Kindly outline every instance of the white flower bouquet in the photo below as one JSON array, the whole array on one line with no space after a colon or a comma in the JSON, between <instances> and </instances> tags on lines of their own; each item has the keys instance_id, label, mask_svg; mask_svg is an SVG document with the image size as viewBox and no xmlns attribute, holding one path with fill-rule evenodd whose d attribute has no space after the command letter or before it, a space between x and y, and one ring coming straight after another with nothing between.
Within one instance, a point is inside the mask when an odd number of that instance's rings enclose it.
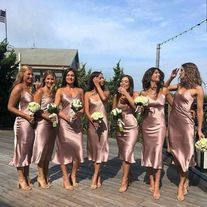
<instances>
[{"instance_id":1,"label":"white flower bouquet","mask_svg":"<svg viewBox=\"0 0 207 207\"><path fill-rule=\"evenodd\" d=\"M103 118L103 114L100 112L95 112L93 113L92 113L91 117L92 121L100 124L102 122Z\"/></svg>"},{"instance_id":2,"label":"white flower bouquet","mask_svg":"<svg viewBox=\"0 0 207 207\"><path fill-rule=\"evenodd\" d=\"M207 138L202 138L196 142L195 145L196 149L197 149L202 152L206 152L207 150Z\"/></svg>"},{"instance_id":3,"label":"white flower bouquet","mask_svg":"<svg viewBox=\"0 0 207 207\"><path fill-rule=\"evenodd\" d=\"M27 106L28 112L29 110L29 115L33 117L36 112L40 110L40 104L39 104L35 102L30 102Z\"/></svg>"},{"instance_id":4,"label":"white flower bouquet","mask_svg":"<svg viewBox=\"0 0 207 207\"><path fill-rule=\"evenodd\" d=\"M122 110L118 108L114 108L111 112L112 116L116 118L117 120L117 124L120 132L123 132L124 131L124 127L125 125L123 121L121 120L121 116Z\"/></svg>"},{"instance_id":5,"label":"white flower bouquet","mask_svg":"<svg viewBox=\"0 0 207 207\"><path fill-rule=\"evenodd\" d=\"M50 113L49 117L52 121L52 125L53 127L57 127L58 123L58 116L57 115L59 111L57 105L53 103L49 103L47 106L47 112Z\"/></svg>"},{"instance_id":6,"label":"white flower bouquet","mask_svg":"<svg viewBox=\"0 0 207 207\"><path fill-rule=\"evenodd\" d=\"M143 119L142 113L139 109L139 107L147 107L149 104L149 99L145 96L139 96L135 98L134 101L134 102L136 106L136 111L135 109L136 115L136 116L138 123L141 123Z\"/></svg>"},{"instance_id":7,"label":"white flower bouquet","mask_svg":"<svg viewBox=\"0 0 207 207\"><path fill-rule=\"evenodd\" d=\"M77 112L83 108L82 101L81 103L80 99L74 99L71 103L71 107L70 118L70 122L71 122L74 116Z\"/></svg>"}]
</instances>

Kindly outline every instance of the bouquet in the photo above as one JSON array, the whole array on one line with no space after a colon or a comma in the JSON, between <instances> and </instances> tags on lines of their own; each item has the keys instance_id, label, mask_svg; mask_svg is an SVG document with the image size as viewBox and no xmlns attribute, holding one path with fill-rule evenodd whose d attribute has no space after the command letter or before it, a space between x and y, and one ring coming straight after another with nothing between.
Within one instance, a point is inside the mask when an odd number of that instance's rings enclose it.
<instances>
[{"instance_id":1,"label":"bouquet","mask_svg":"<svg viewBox=\"0 0 207 207\"><path fill-rule=\"evenodd\" d=\"M134 101L134 102L136 106L136 111L135 109L136 115L136 116L138 123L141 123L143 118L142 116L142 112L138 110L138 107L142 106L144 107L148 106L149 102L149 99L145 96L139 96L135 98Z\"/></svg>"},{"instance_id":2,"label":"bouquet","mask_svg":"<svg viewBox=\"0 0 207 207\"><path fill-rule=\"evenodd\" d=\"M34 102L30 102L27 107L28 111L29 111L29 115L33 117L34 117L34 114L38 111L40 110L40 105L38 103Z\"/></svg>"},{"instance_id":3,"label":"bouquet","mask_svg":"<svg viewBox=\"0 0 207 207\"><path fill-rule=\"evenodd\" d=\"M100 124L102 122L103 118L103 114L100 112L95 112L93 113L92 113L91 117L92 121Z\"/></svg>"},{"instance_id":4,"label":"bouquet","mask_svg":"<svg viewBox=\"0 0 207 207\"><path fill-rule=\"evenodd\" d=\"M120 132L123 132L124 131L124 127L125 125L123 121L121 120L121 116L122 110L118 108L114 108L111 112L111 113L113 116L114 117L118 118L117 119L117 124Z\"/></svg>"},{"instance_id":5,"label":"bouquet","mask_svg":"<svg viewBox=\"0 0 207 207\"><path fill-rule=\"evenodd\" d=\"M81 103L80 99L74 99L71 104L71 109L72 109L70 113L70 121L71 123L72 119L77 112L83 108L82 101Z\"/></svg>"},{"instance_id":6,"label":"bouquet","mask_svg":"<svg viewBox=\"0 0 207 207\"><path fill-rule=\"evenodd\" d=\"M57 127L58 123L58 118L57 114L59 110L58 109L57 105L53 103L49 103L47 106L47 112L50 113L49 117L52 121L52 125L53 127Z\"/></svg>"},{"instance_id":7,"label":"bouquet","mask_svg":"<svg viewBox=\"0 0 207 207\"><path fill-rule=\"evenodd\" d=\"M200 150L199 151L203 152L207 151L207 138L202 138L196 142L195 145L196 149Z\"/></svg>"}]
</instances>

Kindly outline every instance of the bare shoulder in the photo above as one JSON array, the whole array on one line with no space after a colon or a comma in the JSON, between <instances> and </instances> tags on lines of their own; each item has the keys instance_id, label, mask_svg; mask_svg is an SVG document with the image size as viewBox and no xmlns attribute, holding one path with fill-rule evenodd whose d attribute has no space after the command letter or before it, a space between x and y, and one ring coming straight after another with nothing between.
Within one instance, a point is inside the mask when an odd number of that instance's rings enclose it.
<instances>
[{"instance_id":1,"label":"bare shoulder","mask_svg":"<svg viewBox=\"0 0 207 207\"><path fill-rule=\"evenodd\" d=\"M198 85L198 87L197 85L195 89L197 93L204 93L204 91L203 87Z\"/></svg>"},{"instance_id":2,"label":"bare shoulder","mask_svg":"<svg viewBox=\"0 0 207 207\"><path fill-rule=\"evenodd\" d=\"M147 95L146 91L142 91L138 94L142 96L147 96Z\"/></svg>"},{"instance_id":3,"label":"bare shoulder","mask_svg":"<svg viewBox=\"0 0 207 207\"><path fill-rule=\"evenodd\" d=\"M169 89L167 87L163 87L162 90L162 94L167 95L169 93Z\"/></svg>"},{"instance_id":4,"label":"bare shoulder","mask_svg":"<svg viewBox=\"0 0 207 207\"><path fill-rule=\"evenodd\" d=\"M21 93L23 90L23 86L20 82L20 84L18 84L12 89L12 93Z\"/></svg>"},{"instance_id":5,"label":"bare shoulder","mask_svg":"<svg viewBox=\"0 0 207 207\"><path fill-rule=\"evenodd\" d=\"M81 88L77 88L77 91L82 94L84 93L84 90Z\"/></svg>"},{"instance_id":6,"label":"bare shoulder","mask_svg":"<svg viewBox=\"0 0 207 207\"><path fill-rule=\"evenodd\" d=\"M85 91L85 97L88 97L92 95L92 92L91 91L87 91L86 93Z\"/></svg>"},{"instance_id":7,"label":"bare shoulder","mask_svg":"<svg viewBox=\"0 0 207 207\"><path fill-rule=\"evenodd\" d=\"M44 94L44 91L42 87L38 89L38 90L34 93L40 95Z\"/></svg>"}]
</instances>

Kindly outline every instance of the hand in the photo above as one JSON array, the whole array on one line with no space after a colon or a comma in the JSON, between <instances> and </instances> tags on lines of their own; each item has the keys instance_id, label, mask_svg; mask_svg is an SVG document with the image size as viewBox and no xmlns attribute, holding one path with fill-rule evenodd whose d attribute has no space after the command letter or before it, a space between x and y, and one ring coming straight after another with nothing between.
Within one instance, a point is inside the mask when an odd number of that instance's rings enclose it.
<instances>
[{"instance_id":1,"label":"hand","mask_svg":"<svg viewBox=\"0 0 207 207\"><path fill-rule=\"evenodd\" d=\"M200 141L201 138L205 138L205 135L201 132L203 131L198 131L198 136Z\"/></svg>"},{"instance_id":2,"label":"hand","mask_svg":"<svg viewBox=\"0 0 207 207\"><path fill-rule=\"evenodd\" d=\"M34 122L34 116L26 115L25 119L31 124L35 123Z\"/></svg>"},{"instance_id":3,"label":"hand","mask_svg":"<svg viewBox=\"0 0 207 207\"><path fill-rule=\"evenodd\" d=\"M172 70L170 78L173 79L176 77L179 70L179 68L176 68Z\"/></svg>"},{"instance_id":4,"label":"hand","mask_svg":"<svg viewBox=\"0 0 207 207\"><path fill-rule=\"evenodd\" d=\"M127 93L126 89L123 87L119 87L118 90L119 93L123 95L126 95Z\"/></svg>"},{"instance_id":5,"label":"hand","mask_svg":"<svg viewBox=\"0 0 207 207\"><path fill-rule=\"evenodd\" d=\"M93 80L93 82L96 87L99 86L100 86L100 78L98 77L94 77Z\"/></svg>"},{"instance_id":6,"label":"hand","mask_svg":"<svg viewBox=\"0 0 207 207\"><path fill-rule=\"evenodd\" d=\"M137 106L135 110L135 112L139 113L143 113L144 109L144 107L142 106Z\"/></svg>"}]
</instances>

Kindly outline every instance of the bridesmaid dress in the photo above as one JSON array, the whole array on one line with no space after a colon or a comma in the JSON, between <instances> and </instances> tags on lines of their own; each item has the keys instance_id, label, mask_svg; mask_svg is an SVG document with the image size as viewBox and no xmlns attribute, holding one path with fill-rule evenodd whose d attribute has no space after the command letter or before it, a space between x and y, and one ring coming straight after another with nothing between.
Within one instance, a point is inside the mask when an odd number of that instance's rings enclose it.
<instances>
[{"instance_id":1,"label":"bridesmaid dress","mask_svg":"<svg viewBox=\"0 0 207 207\"><path fill-rule=\"evenodd\" d=\"M194 99L191 95L190 90L188 90L182 94L179 94L179 92L176 92L174 99L172 108L169 119L169 141L171 150L174 156L178 162L184 172L188 171L189 166L193 166L195 165L194 156L194 122L191 113L191 106L194 100Z\"/></svg>"},{"instance_id":2,"label":"bridesmaid dress","mask_svg":"<svg viewBox=\"0 0 207 207\"><path fill-rule=\"evenodd\" d=\"M92 95L89 99L89 113L91 114L94 112L100 112L102 113L104 117L98 129L96 130L93 125L89 122L88 135L87 149L88 159L93 161L96 163L98 163L107 162L109 154L108 135L108 128L107 113L104 105L101 99L97 100L93 100Z\"/></svg>"},{"instance_id":3,"label":"bridesmaid dress","mask_svg":"<svg viewBox=\"0 0 207 207\"><path fill-rule=\"evenodd\" d=\"M71 163L75 161L83 162L83 147L82 132L81 119L79 118L69 123L64 120L60 118L59 120L58 135L57 139L56 140L56 148L55 155L53 161L54 163L59 164L63 164L65 165ZM74 99L81 99L80 95L79 94L75 97L70 96L72 95L63 94L62 99L61 106L62 104L62 112L68 115L71 113L71 104Z\"/></svg>"},{"instance_id":4,"label":"bridesmaid dress","mask_svg":"<svg viewBox=\"0 0 207 207\"><path fill-rule=\"evenodd\" d=\"M147 167L151 167L155 169L162 169L162 153L163 145L165 138L166 131L165 116L164 110L165 102L165 95L162 94L155 100L149 97L148 96L149 100L148 110L146 115L142 124L143 142L141 157L141 165Z\"/></svg>"},{"instance_id":5,"label":"bridesmaid dress","mask_svg":"<svg viewBox=\"0 0 207 207\"><path fill-rule=\"evenodd\" d=\"M133 114L134 113L130 106L128 104L124 104L119 101L116 107L122 110L122 120L125 126L124 127L124 132L117 131L116 133L116 137L119 150L118 157L122 160L131 163L135 163L134 152L135 145L137 141L138 135L138 126L137 121Z\"/></svg>"},{"instance_id":6,"label":"bridesmaid dress","mask_svg":"<svg viewBox=\"0 0 207 207\"><path fill-rule=\"evenodd\" d=\"M14 136L15 134L14 143L14 155L12 160L9 164L16 167L24 167L30 165L31 161L33 144L34 140L34 130L32 124L30 123L25 119L21 117L16 117L14 125ZM18 109L23 112L27 114L29 114L27 107L28 104L33 101L33 95L26 91L23 91L21 94L20 100L18 105Z\"/></svg>"},{"instance_id":7,"label":"bridesmaid dress","mask_svg":"<svg viewBox=\"0 0 207 207\"><path fill-rule=\"evenodd\" d=\"M35 132L35 137L33 149L32 162L36 163L37 164L42 161L50 161L52 156L53 151L56 137L57 132L57 128L52 127L52 123L51 123L46 120L42 118L40 118L39 117L38 122ZM49 96L47 95L43 95L42 97L41 104L41 108L42 110L46 110L47 104L55 102L54 101L54 95Z\"/></svg>"}]
</instances>

